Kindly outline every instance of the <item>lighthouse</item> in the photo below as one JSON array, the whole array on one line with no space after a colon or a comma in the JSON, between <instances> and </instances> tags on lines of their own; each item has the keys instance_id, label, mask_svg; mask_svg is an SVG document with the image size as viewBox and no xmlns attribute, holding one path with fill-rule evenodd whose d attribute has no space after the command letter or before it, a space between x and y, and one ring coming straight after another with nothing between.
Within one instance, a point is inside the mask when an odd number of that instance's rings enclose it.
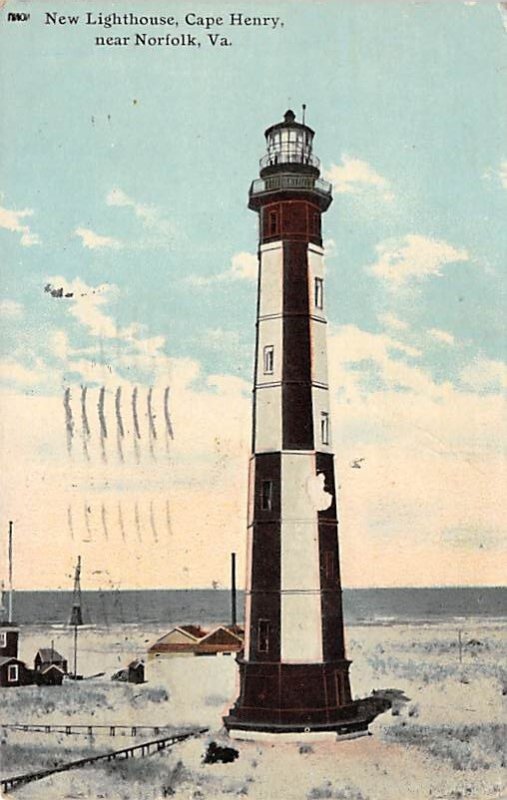
<instances>
[{"instance_id":1,"label":"lighthouse","mask_svg":"<svg viewBox=\"0 0 507 800\"><path fill-rule=\"evenodd\" d=\"M365 730L371 718L359 702L351 700L348 659L345 652L337 526L337 509L328 380L326 334L326 293L321 218L332 202L331 185L320 177L320 163L313 153L314 130L297 120L289 109L282 121L266 129L266 153L260 163L260 177L251 183L248 206L259 215L258 286L254 380L252 453L250 462L247 543L247 572L244 650L239 656L240 694L224 721L229 734L240 739L272 734L333 736Z\"/></svg>"}]
</instances>

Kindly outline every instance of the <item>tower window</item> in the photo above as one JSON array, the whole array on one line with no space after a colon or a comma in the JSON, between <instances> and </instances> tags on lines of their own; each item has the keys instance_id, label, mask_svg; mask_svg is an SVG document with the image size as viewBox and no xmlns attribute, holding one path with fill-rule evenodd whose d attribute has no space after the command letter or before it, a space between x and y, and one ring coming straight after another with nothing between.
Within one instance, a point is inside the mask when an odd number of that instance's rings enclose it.
<instances>
[{"instance_id":1,"label":"tower window","mask_svg":"<svg viewBox=\"0 0 507 800\"><path fill-rule=\"evenodd\" d=\"M278 211L272 209L269 213L269 235L277 235L279 227L278 220Z\"/></svg>"},{"instance_id":2,"label":"tower window","mask_svg":"<svg viewBox=\"0 0 507 800\"><path fill-rule=\"evenodd\" d=\"M274 345L266 345L264 348L264 374L273 374L274 370Z\"/></svg>"},{"instance_id":3,"label":"tower window","mask_svg":"<svg viewBox=\"0 0 507 800\"><path fill-rule=\"evenodd\" d=\"M5 648L7 645L7 633L4 631L0 633L0 646L1 648Z\"/></svg>"},{"instance_id":4,"label":"tower window","mask_svg":"<svg viewBox=\"0 0 507 800\"><path fill-rule=\"evenodd\" d=\"M320 232L320 216L319 214L315 212L312 219L313 221L313 233L319 234Z\"/></svg>"},{"instance_id":5,"label":"tower window","mask_svg":"<svg viewBox=\"0 0 507 800\"><path fill-rule=\"evenodd\" d=\"M13 664L8 666L8 671L7 678L8 682L17 682L19 677L19 668L17 664Z\"/></svg>"},{"instance_id":6,"label":"tower window","mask_svg":"<svg viewBox=\"0 0 507 800\"><path fill-rule=\"evenodd\" d=\"M322 412L321 415L320 425L321 439L321 443L325 445L329 445L329 414L326 412Z\"/></svg>"},{"instance_id":7,"label":"tower window","mask_svg":"<svg viewBox=\"0 0 507 800\"><path fill-rule=\"evenodd\" d=\"M269 480L263 480L261 488L261 510L268 511L272 511L273 493L273 481Z\"/></svg>"},{"instance_id":8,"label":"tower window","mask_svg":"<svg viewBox=\"0 0 507 800\"><path fill-rule=\"evenodd\" d=\"M315 278L314 291L314 297L315 307L319 309L323 309L323 278Z\"/></svg>"},{"instance_id":9,"label":"tower window","mask_svg":"<svg viewBox=\"0 0 507 800\"><path fill-rule=\"evenodd\" d=\"M259 619L258 624L258 633L257 648L258 652L265 653L269 652L269 646L270 624L269 620L265 619Z\"/></svg>"}]
</instances>

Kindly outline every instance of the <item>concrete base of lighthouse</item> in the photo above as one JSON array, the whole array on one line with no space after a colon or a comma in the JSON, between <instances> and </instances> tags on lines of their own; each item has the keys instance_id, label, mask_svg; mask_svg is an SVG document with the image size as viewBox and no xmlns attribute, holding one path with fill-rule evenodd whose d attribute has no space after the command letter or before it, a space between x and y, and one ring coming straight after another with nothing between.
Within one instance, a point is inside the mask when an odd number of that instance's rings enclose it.
<instances>
[{"instance_id":1,"label":"concrete base of lighthouse","mask_svg":"<svg viewBox=\"0 0 507 800\"><path fill-rule=\"evenodd\" d=\"M365 734L371 721L385 709L371 699L351 701L348 679L348 660L318 664L252 663L238 659L241 679L241 693L236 703L224 720L224 725L232 738L245 739L259 739L273 736L282 739L334 739L338 737Z\"/></svg>"},{"instance_id":2,"label":"concrete base of lighthouse","mask_svg":"<svg viewBox=\"0 0 507 800\"><path fill-rule=\"evenodd\" d=\"M264 740L279 741L306 741L310 742L357 738L368 734L368 726L379 711L372 715L362 707L362 701L357 701L343 708L343 716L340 721L304 724L295 722L289 723L283 723L238 719L235 714L235 708L231 709L230 714L222 720L231 739L260 741Z\"/></svg>"},{"instance_id":3,"label":"concrete base of lighthouse","mask_svg":"<svg viewBox=\"0 0 507 800\"><path fill-rule=\"evenodd\" d=\"M233 727L227 730L230 739L240 741L268 742L273 743L288 743L292 742L303 743L313 743L325 741L349 740L371 735L366 728L363 730L355 732L345 732L341 733L335 730L315 731L307 729L301 732L288 732L284 731L274 732L267 732L254 729L237 729Z\"/></svg>"}]
</instances>

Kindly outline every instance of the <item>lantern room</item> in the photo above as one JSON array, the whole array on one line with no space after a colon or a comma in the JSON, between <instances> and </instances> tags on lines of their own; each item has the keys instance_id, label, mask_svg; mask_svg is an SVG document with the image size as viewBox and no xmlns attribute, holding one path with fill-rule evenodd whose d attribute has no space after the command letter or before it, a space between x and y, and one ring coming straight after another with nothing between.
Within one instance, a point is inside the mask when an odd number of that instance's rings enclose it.
<instances>
[{"instance_id":1,"label":"lantern room","mask_svg":"<svg viewBox=\"0 0 507 800\"><path fill-rule=\"evenodd\" d=\"M314 172L318 174L320 162L312 153L314 131L304 124L297 122L293 110L288 110L284 116L284 121L268 128L265 132L267 151L260 163L261 171L261 177L283 170L287 171L287 165L295 165L298 172ZM290 172L294 168L289 167Z\"/></svg>"}]
</instances>

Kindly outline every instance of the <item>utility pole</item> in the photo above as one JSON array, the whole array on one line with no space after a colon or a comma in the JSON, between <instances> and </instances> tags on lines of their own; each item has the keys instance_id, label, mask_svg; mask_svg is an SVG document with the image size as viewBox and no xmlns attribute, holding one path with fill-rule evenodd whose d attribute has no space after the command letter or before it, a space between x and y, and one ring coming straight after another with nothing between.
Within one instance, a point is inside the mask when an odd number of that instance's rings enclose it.
<instances>
[{"instance_id":1,"label":"utility pole","mask_svg":"<svg viewBox=\"0 0 507 800\"><path fill-rule=\"evenodd\" d=\"M236 553L231 553L231 623L233 627L236 626L237 621L236 604Z\"/></svg>"},{"instance_id":2,"label":"utility pole","mask_svg":"<svg viewBox=\"0 0 507 800\"><path fill-rule=\"evenodd\" d=\"M13 522L9 521L8 555L9 567L9 589L8 612L8 622L12 624L13 618Z\"/></svg>"}]
</instances>

